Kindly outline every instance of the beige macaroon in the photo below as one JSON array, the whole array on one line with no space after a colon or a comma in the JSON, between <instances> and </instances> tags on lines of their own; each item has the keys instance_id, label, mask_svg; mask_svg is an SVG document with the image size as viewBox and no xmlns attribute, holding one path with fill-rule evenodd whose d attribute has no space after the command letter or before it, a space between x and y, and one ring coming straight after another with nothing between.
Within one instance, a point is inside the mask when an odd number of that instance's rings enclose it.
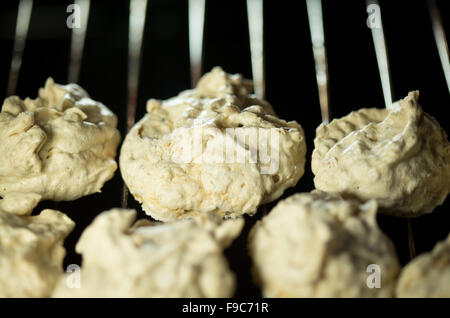
<instances>
[{"instance_id":1,"label":"beige macaroon","mask_svg":"<svg viewBox=\"0 0 450 318\"><path fill-rule=\"evenodd\" d=\"M136 215L134 210L113 209L98 216L82 235L76 247L77 252L83 255L82 272L69 274L61 280L53 295L55 297L229 297L233 295L235 287L235 279L222 252L241 231L244 219L224 221L220 224L209 220L182 220L170 223L158 223L142 220L133 225ZM72 288L74 284L78 284L79 288Z\"/></svg>"},{"instance_id":2,"label":"beige macaroon","mask_svg":"<svg viewBox=\"0 0 450 318\"><path fill-rule=\"evenodd\" d=\"M321 124L316 131L315 146L312 156L312 170L315 175L314 182L317 189L363 200L376 199L380 208L380 212L398 216L413 217L432 212L435 207L443 203L450 190L450 146L446 133L435 119L423 111L418 102L419 93L415 91L409 93L407 97L386 109L363 109L353 112L342 118L333 120L329 125Z\"/></svg>"},{"instance_id":3,"label":"beige macaroon","mask_svg":"<svg viewBox=\"0 0 450 318\"><path fill-rule=\"evenodd\" d=\"M249 248L254 264L253 268L256 280L262 288L263 296L268 297L389 297L393 296L397 275L400 269L394 246L378 227L375 218L377 207L376 201L372 200L364 204L354 200L344 200L338 196L316 191L309 193L299 193L279 202L273 210L253 227L249 237Z\"/></svg>"},{"instance_id":4,"label":"beige macaroon","mask_svg":"<svg viewBox=\"0 0 450 318\"><path fill-rule=\"evenodd\" d=\"M116 149L120 141L120 133L116 128L118 119L106 106L89 98L88 94L75 83L64 86L56 84L50 77L39 91L39 97L33 100L28 98L22 100L16 96L6 98L1 109L0 118L0 197L10 193L31 193L39 196L43 200L48 199L57 201L72 200L100 191L104 183L112 177L117 167L115 160Z\"/></svg>"},{"instance_id":5,"label":"beige macaroon","mask_svg":"<svg viewBox=\"0 0 450 318\"><path fill-rule=\"evenodd\" d=\"M219 68L214 68L211 72L204 75L195 89L185 91L173 98L163 101L149 100L147 104L147 114L134 126L126 137L121 150L120 159L120 167L122 175L133 196L141 203L144 210L155 219L165 221L191 217L211 213L227 218L246 214L254 214L260 204L272 201L280 197L286 188L294 186L304 173L306 147L303 130L296 121L287 122L276 117L268 103L257 99L251 94L252 82L244 79L239 75L229 75Z\"/></svg>"},{"instance_id":6,"label":"beige macaroon","mask_svg":"<svg viewBox=\"0 0 450 318\"><path fill-rule=\"evenodd\" d=\"M49 297L56 284L63 274L63 259L65 255L65 250L63 246L63 241L74 228L74 222L61 212L48 209L43 210L39 215L33 216L25 215L31 213L35 199L28 196L21 205L10 197L8 201L0 199L0 298L5 297ZM12 211L16 214L6 212L4 210ZM21 206L23 211L19 212Z\"/></svg>"},{"instance_id":7,"label":"beige macaroon","mask_svg":"<svg viewBox=\"0 0 450 318\"><path fill-rule=\"evenodd\" d=\"M433 297L442 298L440 297L450 298L450 233L446 240L438 243L431 252L422 254L410 262L401 272L396 290L397 297L405 297L424 298Z\"/></svg>"}]
</instances>

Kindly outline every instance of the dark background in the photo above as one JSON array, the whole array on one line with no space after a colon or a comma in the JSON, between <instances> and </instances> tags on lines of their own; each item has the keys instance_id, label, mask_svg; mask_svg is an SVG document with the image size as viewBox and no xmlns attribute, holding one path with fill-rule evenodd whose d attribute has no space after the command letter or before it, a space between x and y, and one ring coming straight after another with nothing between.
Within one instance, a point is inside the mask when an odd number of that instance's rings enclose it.
<instances>
[{"instance_id":1,"label":"dark background","mask_svg":"<svg viewBox=\"0 0 450 318\"><path fill-rule=\"evenodd\" d=\"M301 1L281 1L265 0L264 5L267 100L272 104L281 118L298 121L305 130L308 148L306 172L296 187L287 191L283 197L294 193L313 190L313 177L310 167L310 160L316 128L321 122L312 51L305 3ZM450 98L434 40L430 21L425 1L385 1L380 3L390 61L394 98L399 99L407 95L408 91L419 89L421 104L426 111L436 117L446 131L450 131L447 114L450 106ZM384 103L370 30L366 25L367 15L365 1L325 1L323 5L330 81L330 102L333 117L340 117L361 107L383 107ZM119 116L122 137L125 133L127 93L127 71L128 1L108 1L92 0L79 84L87 90L94 99L102 102ZM137 120L145 114L145 101L149 98L169 98L190 87L187 0L149 0L145 32L138 100ZM52 76L58 84L67 82L71 30L66 27L66 8L72 1L57 1L35 0L16 93L22 98L29 96L34 98L47 77ZM250 51L245 1L217 1L207 0L204 40L203 69L207 71L217 64L232 73L238 72L251 79ZM96 194L71 202L57 202L57 208L65 212L78 224L65 243L68 253L64 264L81 263L81 258L73 249L83 229L101 212L121 204L122 181L118 170L114 178L106 183L101 194ZM242 234L226 252L230 265L238 277L237 296L259 295L259 290L252 282L250 274L251 263L246 251L246 242L249 228L277 202L265 206L253 217L246 217L246 226ZM450 230L450 202L448 200L431 214L412 220L417 253L431 250L437 241L445 238ZM0 101L5 97L14 36L18 1L0 1ZM379 216L380 227L394 240L402 264L408 262L407 225L405 219L383 216ZM438 1L447 36L450 32L449 17L449 1ZM145 217L135 199L129 198L129 206L138 209L140 217ZM36 210L56 206L51 202L42 202Z\"/></svg>"}]
</instances>

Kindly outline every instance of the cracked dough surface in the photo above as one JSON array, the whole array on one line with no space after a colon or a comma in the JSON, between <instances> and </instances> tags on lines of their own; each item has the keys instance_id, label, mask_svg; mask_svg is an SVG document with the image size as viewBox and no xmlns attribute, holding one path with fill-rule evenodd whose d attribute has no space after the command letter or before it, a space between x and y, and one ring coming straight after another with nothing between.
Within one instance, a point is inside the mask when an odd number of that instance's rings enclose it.
<instances>
[{"instance_id":1,"label":"cracked dough surface","mask_svg":"<svg viewBox=\"0 0 450 318\"><path fill-rule=\"evenodd\" d=\"M10 193L30 193L40 196L42 200L48 199L58 201L73 200L92 193L99 192L105 182L111 178L118 166L114 159L121 134L116 128L118 119L106 106L89 98L88 93L74 83L64 86L56 84L50 77L39 91L39 97L33 100L28 98L22 100L16 96L5 98L0 114L0 184L0 197Z\"/></svg>"},{"instance_id":2,"label":"cracked dough surface","mask_svg":"<svg viewBox=\"0 0 450 318\"><path fill-rule=\"evenodd\" d=\"M126 137L121 150L120 159L120 167L122 175L133 196L141 203L144 210L155 219L165 221L191 217L209 213L213 213L222 217L233 217L246 213L251 214L256 213L258 205L278 199L286 188L294 186L304 173L306 147L303 130L296 121L287 122L274 116L269 104L251 95L252 82L244 79L239 75L231 75L215 67L211 72L204 75L199 82L196 89L184 91L175 97L164 101L149 100L147 104L147 114L134 126ZM274 160L239 161L238 153L243 154L249 158L262 147L257 146L248 139L232 136L227 129L240 133L256 132L258 142L265 140L263 136L269 136L266 149L275 155L277 146L279 156L273 155ZM224 149L229 146L236 160L228 161ZM189 161L182 159L185 149L190 149ZM271 137L278 136L279 142ZM218 159L218 153L224 156Z\"/></svg>"},{"instance_id":3,"label":"cracked dough surface","mask_svg":"<svg viewBox=\"0 0 450 318\"><path fill-rule=\"evenodd\" d=\"M62 279L55 290L54 297L232 297L235 286L235 279L222 252L241 231L244 219L228 220L219 224L210 220L182 220L170 223L159 223L141 220L133 224L137 213L133 210L114 209L100 214L83 234L75 249L84 256L81 271L81 288L66 288L66 278Z\"/></svg>"},{"instance_id":4,"label":"cracked dough surface","mask_svg":"<svg viewBox=\"0 0 450 318\"><path fill-rule=\"evenodd\" d=\"M450 298L450 234L445 241L437 243L431 252L422 254L413 259L401 272L396 290L397 297L430 298L428 297L446 298Z\"/></svg>"},{"instance_id":5,"label":"cracked dough surface","mask_svg":"<svg viewBox=\"0 0 450 318\"><path fill-rule=\"evenodd\" d=\"M3 211L1 204L3 200L0 200L0 297L49 297L55 285L63 274L63 259L65 255L63 244L64 240L74 227L74 222L64 214L55 210L46 209L36 216L20 216Z\"/></svg>"},{"instance_id":6,"label":"cracked dough surface","mask_svg":"<svg viewBox=\"0 0 450 318\"><path fill-rule=\"evenodd\" d=\"M328 125L321 124L316 131L315 146L312 157L312 170L315 175L314 181L316 188L323 191L341 194L346 197L355 197L365 201L369 199L377 199L381 212L398 216L414 217L430 212L444 201L450 190L450 146L446 133L435 119L423 111L418 102L419 93L414 91L401 101L393 104L390 109L361 109L339 119L335 119Z\"/></svg>"},{"instance_id":7,"label":"cracked dough surface","mask_svg":"<svg viewBox=\"0 0 450 318\"><path fill-rule=\"evenodd\" d=\"M399 270L399 265L393 244L378 228L375 217L378 204L373 200L363 204L353 200L344 200L338 196L317 191L297 194L279 202L273 210L253 227L249 237L249 248L253 260L255 276L262 288L264 297L393 297L396 278ZM369 264L379 264L381 272L381 288L368 288L366 282L369 275L366 271Z\"/></svg>"}]
</instances>

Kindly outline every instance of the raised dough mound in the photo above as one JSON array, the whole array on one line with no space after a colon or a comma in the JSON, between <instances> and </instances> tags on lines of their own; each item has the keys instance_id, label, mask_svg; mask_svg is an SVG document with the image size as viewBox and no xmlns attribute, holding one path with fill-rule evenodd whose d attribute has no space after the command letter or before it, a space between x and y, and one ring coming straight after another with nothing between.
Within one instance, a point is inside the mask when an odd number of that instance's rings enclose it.
<instances>
[{"instance_id":1,"label":"raised dough mound","mask_svg":"<svg viewBox=\"0 0 450 318\"><path fill-rule=\"evenodd\" d=\"M409 263L401 272L396 290L397 297L406 297L423 298L425 297L450 298L450 234L446 240L438 243L431 252L420 255Z\"/></svg>"},{"instance_id":2,"label":"raised dough mound","mask_svg":"<svg viewBox=\"0 0 450 318\"><path fill-rule=\"evenodd\" d=\"M255 225L250 234L249 241L250 252L253 259L255 276L262 288L264 297L389 297L393 295L396 277L399 270L399 266L394 246L388 238L378 228L375 217L377 205L373 199L363 205L355 200L347 200L318 191L296 194L279 202L271 212ZM370 264L377 264L381 272L381 288L369 288L366 282L371 273L365 272Z\"/></svg>"},{"instance_id":3,"label":"raised dough mound","mask_svg":"<svg viewBox=\"0 0 450 318\"><path fill-rule=\"evenodd\" d=\"M46 209L36 216L19 216L5 212L0 208L0 297L49 297L54 287L63 274L62 264L65 253L63 242L66 237L74 227L74 222L64 214L54 210Z\"/></svg>"},{"instance_id":4,"label":"raised dough mound","mask_svg":"<svg viewBox=\"0 0 450 318\"><path fill-rule=\"evenodd\" d=\"M446 133L435 119L423 111L418 103L419 92L414 91L398 103L394 103L390 109L363 109L353 112L342 118L333 120L329 125L322 124L318 127L315 140L315 148L312 155L312 169L315 176L314 182L317 189L363 200L376 199L382 212L394 215L412 217L431 212L435 207L443 203L450 190L450 147Z\"/></svg>"},{"instance_id":5,"label":"raised dough mound","mask_svg":"<svg viewBox=\"0 0 450 318\"><path fill-rule=\"evenodd\" d=\"M117 118L106 106L89 98L88 94L80 87L74 84L63 86L56 84L50 77L39 91L39 97L34 100L27 98L23 101L17 95L5 99L0 114L0 185L0 196L10 193L33 193L41 196L42 200L48 199L58 201L76 199L95 192L99 192L105 182L111 178L117 168L115 160L116 149L120 140L120 132L116 129Z\"/></svg>"},{"instance_id":6,"label":"raised dough mound","mask_svg":"<svg viewBox=\"0 0 450 318\"><path fill-rule=\"evenodd\" d=\"M154 223L146 220L140 221L133 225L136 213L134 210L114 209L103 213L84 231L76 247L77 252L82 254L83 258L80 280L80 288L67 288L66 281L71 277L63 277L55 290L54 297L232 297L235 286L235 279L223 254L224 249L242 231L243 219L223 221L220 225L210 220L183 220L171 223Z\"/></svg>"},{"instance_id":7,"label":"raised dough mound","mask_svg":"<svg viewBox=\"0 0 450 318\"><path fill-rule=\"evenodd\" d=\"M250 95L251 81L245 80L239 75L229 75L219 68L215 68L199 81L196 89L182 92L178 96L165 101L149 100L147 104L147 114L134 126L126 137L121 150L120 159L120 167L122 175L132 194L140 202L147 213L156 219L165 221L191 217L209 213L213 213L222 217L234 217L245 213L254 214L260 204L274 200L281 196L285 189L295 185L304 172L306 146L302 127L295 121L287 122L274 116L269 104ZM239 153L248 158L263 148L251 143L250 139L232 136L230 130L234 133L255 133L258 142L267 141L263 136L268 136L269 152L278 147L278 156L275 161L257 160L229 161L225 154L225 147L230 146L231 153ZM183 161L183 152L187 148L191 153L191 160ZM279 137L279 143L271 137Z\"/></svg>"}]
</instances>

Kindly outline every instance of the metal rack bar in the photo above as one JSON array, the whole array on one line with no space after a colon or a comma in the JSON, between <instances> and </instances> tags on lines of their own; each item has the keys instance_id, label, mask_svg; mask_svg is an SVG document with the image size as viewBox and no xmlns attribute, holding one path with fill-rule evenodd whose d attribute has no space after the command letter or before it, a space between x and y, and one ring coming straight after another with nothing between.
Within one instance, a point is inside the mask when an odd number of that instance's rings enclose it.
<instances>
[{"instance_id":1,"label":"metal rack bar","mask_svg":"<svg viewBox=\"0 0 450 318\"><path fill-rule=\"evenodd\" d=\"M330 121L331 115L329 103L328 72L328 67L325 42L325 38L323 22L322 4L322 0L306 0L308 18L312 44L314 59L315 63L316 79L318 88L319 98L322 120L323 123L327 123Z\"/></svg>"},{"instance_id":2,"label":"metal rack bar","mask_svg":"<svg viewBox=\"0 0 450 318\"><path fill-rule=\"evenodd\" d=\"M130 0L129 23L128 46L128 71L127 90L128 94L127 111L127 132L132 128L135 122L137 103L138 90L142 45L144 29L146 20L147 0ZM126 209L128 202L128 189L125 183L123 184L122 203L122 207Z\"/></svg>"},{"instance_id":3,"label":"metal rack bar","mask_svg":"<svg viewBox=\"0 0 450 318\"><path fill-rule=\"evenodd\" d=\"M68 83L78 83L84 47L86 34L88 20L90 9L90 0L75 0L74 2L80 9L80 18L81 16L80 26L72 29L70 58L68 74Z\"/></svg>"},{"instance_id":4,"label":"metal rack bar","mask_svg":"<svg viewBox=\"0 0 450 318\"><path fill-rule=\"evenodd\" d=\"M189 46L190 60L191 82L191 86L195 87L202 74L202 63L203 41L204 20L205 10L205 0L189 0L188 6L188 10L189 18L188 16L189 26Z\"/></svg>"},{"instance_id":5,"label":"metal rack bar","mask_svg":"<svg viewBox=\"0 0 450 318\"><path fill-rule=\"evenodd\" d=\"M440 59L449 92L450 94L450 69L449 54L448 45L445 33L441 16L435 0L428 0L428 7L434 36Z\"/></svg>"},{"instance_id":6,"label":"metal rack bar","mask_svg":"<svg viewBox=\"0 0 450 318\"><path fill-rule=\"evenodd\" d=\"M247 0L247 10L251 56L252 71L254 84L255 93L258 98L263 99L265 98L265 84L264 49L263 28L264 24L263 11L263 0Z\"/></svg>"},{"instance_id":7,"label":"metal rack bar","mask_svg":"<svg viewBox=\"0 0 450 318\"><path fill-rule=\"evenodd\" d=\"M9 79L8 77L7 96L15 94L16 89L19 75L22 63L22 58L28 32L31 16L33 5L33 0L20 0L18 7L18 11L16 23L15 35L12 58L10 68Z\"/></svg>"},{"instance_id":8,"label":"metal rack bar","mask_svg":"<svg viewBox=\"0 0 450 318\"><path fill-rule=\"evenodd\" d=\"M367 13L372 14L375 21L374 25L369 26L371 30L376 56L385 103L386 108L390 106L393 102L392 89L392 84L390 75L390 71L387 48L384 34L383 25L381 17L381 12L379 4L377 0L366 0L367 8ZM371 18L369 15L369 19Z\"/></svg>"}]
</instances>

